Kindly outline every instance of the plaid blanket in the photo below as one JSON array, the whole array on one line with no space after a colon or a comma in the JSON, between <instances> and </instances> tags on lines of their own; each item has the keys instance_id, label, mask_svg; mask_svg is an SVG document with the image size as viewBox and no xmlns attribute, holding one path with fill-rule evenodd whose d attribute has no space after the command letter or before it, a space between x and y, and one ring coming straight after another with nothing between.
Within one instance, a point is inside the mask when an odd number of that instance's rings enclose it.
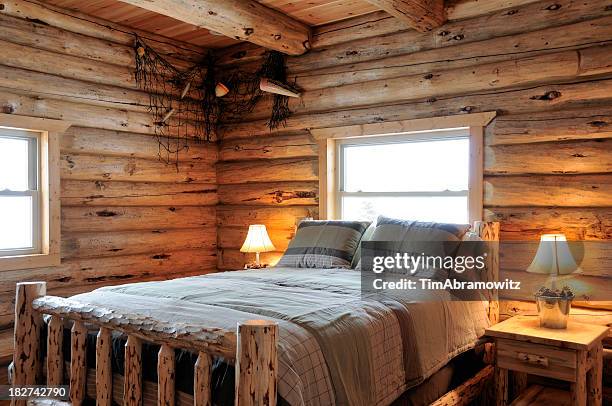
<instances>
[{"instance_id":1,"label":"plaid blanket","mask_svg":"<svg viewBox=\"0 0 612 406\"><path fill-rule=\"evenodd\" d=\"M407 389L420 383L443 366L456 355L473 347L474 343L488 325L485 308L482 302L453 302L441 292L430 293L441 297L424 301L417 297L400 297L382 300L369 299L362 296L360 272L344 269L315 269L272 268L221 273L159 282L147 282L103 288L72 297L76 300L117 310L128 310L161 320L229 329L236 329L236 323L255 318L271 319L279 323L279 379L278 388L279 396L290 405L389 405ZM177 400L190 401L182 393Z\"/></svg>"}]
</instances>

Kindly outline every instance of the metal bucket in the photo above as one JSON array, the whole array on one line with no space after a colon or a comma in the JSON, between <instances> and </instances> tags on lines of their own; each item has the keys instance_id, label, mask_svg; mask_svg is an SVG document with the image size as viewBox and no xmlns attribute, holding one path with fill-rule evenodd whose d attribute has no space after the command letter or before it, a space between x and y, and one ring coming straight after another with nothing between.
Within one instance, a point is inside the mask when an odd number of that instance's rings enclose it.
<instances>
[{"instance_id":1,"label":"metal bucket","mask_svg":"<svg viewBox=\"0 0 612 406\"><path fill-rule=\"evenodd\" d=\"M549 297L541 296L536 296L536 301L539 317L541 327L556 329L563 329L567 327L567 322L571 307L572 298Z\"/></svg>"}]
</instances>

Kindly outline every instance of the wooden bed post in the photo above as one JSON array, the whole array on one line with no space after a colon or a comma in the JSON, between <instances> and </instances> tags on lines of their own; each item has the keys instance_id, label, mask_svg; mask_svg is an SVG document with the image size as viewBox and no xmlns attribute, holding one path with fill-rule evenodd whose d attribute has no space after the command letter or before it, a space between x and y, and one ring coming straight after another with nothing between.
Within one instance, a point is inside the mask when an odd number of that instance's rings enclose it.
<instances>
[{"instance_id":1,"label":"wooden bed post","mask_svg":"<svg viewBox=\"0 0 612 406\"><path fill-rule=\"evenodd\" d=\"M235 383L236 387L235 406L275 406L277 393L277 343L278 327L276 323L265 320L251 320L238 324L236 365L235 363L236 378Z\"/></svg>"},{"instance_id":2,"label":"wooden bed post","mask_svg":"<svg viewBox=\"0 0 612 406\"><path fill-rule=\"evenodd\" d=\"M488 273L486 279L488 281L499 281L499 246L500 222L494 222L476 221L474 224L474 232L476 232L482 240L486 241L497 242L489 245L490 265L487 271ZM495 290L494 296L489 302L488 317L492 325L499 322L499 302L497 299L497 293Z\"/></svg>"},{"instance_id":3,"label":"wooden bed post","mask_svg":"<svg viewBox=\"0 0 612 406\"><path fill-rule=\"evenodd\" d=\"M13 374L12 385L19 386L41 384L42 372L40 333L42 326L42 315L34 310L32 307L33 300L46 294L46 282L24 282L22 283L17 283L16 290L15 313L14 345L13 368ZM12 401L12 405L16 405L21 406L26 404L26 400Z\"/></svg>"}]
</instances>

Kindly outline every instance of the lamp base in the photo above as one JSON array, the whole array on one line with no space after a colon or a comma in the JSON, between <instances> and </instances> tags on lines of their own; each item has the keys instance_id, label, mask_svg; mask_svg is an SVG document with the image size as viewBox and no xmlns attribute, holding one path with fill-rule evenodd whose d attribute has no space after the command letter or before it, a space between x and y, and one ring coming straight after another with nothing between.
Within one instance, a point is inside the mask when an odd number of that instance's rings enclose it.
<instances>
[{"instance_id":1,"label":"lamp base","mask_svg":"<svg viewBox=\"0 0 612 406\"><path fill-rule=\"evenodd\" d=\"M567 322L571 307L572 298L551 297L541 296L536 296L536 301L539 317L541 327L556 329L563 329L567 328Z\"/></svg>"}]
</instances>

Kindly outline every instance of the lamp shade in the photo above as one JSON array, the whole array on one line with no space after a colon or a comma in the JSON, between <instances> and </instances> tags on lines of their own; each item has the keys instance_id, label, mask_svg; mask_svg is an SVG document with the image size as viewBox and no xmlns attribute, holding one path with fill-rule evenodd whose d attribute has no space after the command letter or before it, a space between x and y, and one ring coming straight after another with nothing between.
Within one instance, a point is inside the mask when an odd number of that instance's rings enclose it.
<instances>
[{"instance_id":1,"label":"lamp shade","mask_svg":"<svg viewBox=\"0 0 612 406\"><path fill-rule=\"evenodd\" d=\"M247 236L240 250L242 252L255 253L272 251L276 249L275 248L270 239L268 235L267 230L265 225L255 224L257 225L250 225Z\"/></svg>"},{"instance_id":2,"label":"lamp shade","mask_svg":"<svg viewBox=\"0 0 612 406\"><path fill-rule=\"evenodd\" d=\"M574 258L571 253L566 238L564 234L542 234L537 252L530 266L528 267L527 272L540 274L565 275L575 272L578 268Z\"/></svg>"}]
</instances>

